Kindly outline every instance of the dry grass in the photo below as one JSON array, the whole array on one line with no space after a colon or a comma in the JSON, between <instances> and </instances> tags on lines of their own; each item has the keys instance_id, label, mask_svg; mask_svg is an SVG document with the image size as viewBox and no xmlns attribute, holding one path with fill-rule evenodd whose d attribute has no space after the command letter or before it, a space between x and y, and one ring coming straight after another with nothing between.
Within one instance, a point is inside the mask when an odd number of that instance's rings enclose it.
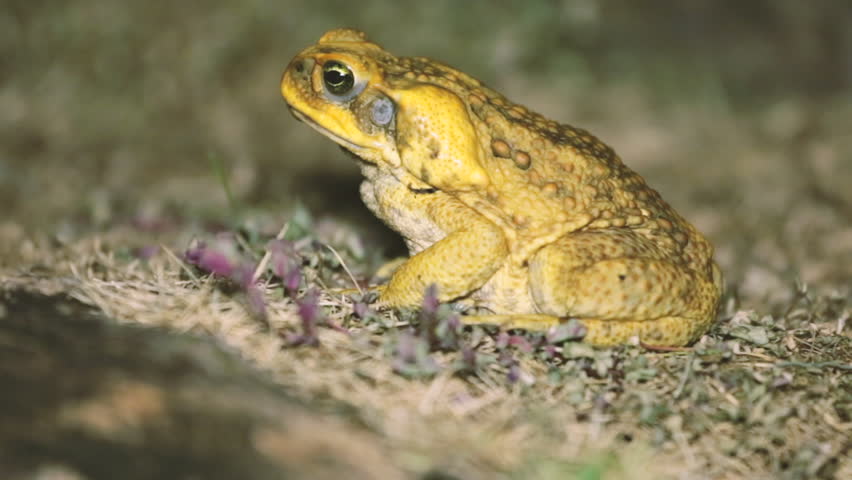
<instances>
[{"instance_id":1,"label":"dry grass","mask_svg":"<svg viewBox=\"0 0 852 480\"><path fill-rule=\"evenodd\" d=\"M464 354L457 349L433 354L440 369L414 378L394 372L402 336L414 316L356 318L352 300L328 290L328 286L350 284L341 266L318 245L319 239L297 242L304 259L303 274L308 286L321 286L324 292L319 303L331 320L349 330L349 335L327 328L319 329L319 347L291 346L287 339L301 330L297 304L286 296L277 282L265 284L266 322L253 315L246 295L227 280L203 274L164 249L147 261L116 252L146 243L119 230L109 234L97 234L57 248L20 238L15 243L38 254L42 265L15 269L3 275L3 288L22 287L66 292L117 319L213 336L310 402L342 401L355 406L361 421L386 437L394 452L393 462L412 472L438 470L469 478L492 478L496 475L521 478L555 478L567 472L601 471L605 478L733 478L784 471L796 478L835 473L849 468L852 349L848 327L847 296L800 291L775 304L786 314L773 317L768 311L737 310L731 297L721 325L690 352L653 354L634 347L601 351L568 342L559 357L546 360L541 352L505 347L517 361L521 374L513 376L507 364L486 363L472 373L457 368ZM494 336L468 331L463 340L481 354L499 356ZM364 270L345 243L336 245L352 268ZM335 231L332 237L342 239L355 233Z\"/></svg>"}]
</instances>

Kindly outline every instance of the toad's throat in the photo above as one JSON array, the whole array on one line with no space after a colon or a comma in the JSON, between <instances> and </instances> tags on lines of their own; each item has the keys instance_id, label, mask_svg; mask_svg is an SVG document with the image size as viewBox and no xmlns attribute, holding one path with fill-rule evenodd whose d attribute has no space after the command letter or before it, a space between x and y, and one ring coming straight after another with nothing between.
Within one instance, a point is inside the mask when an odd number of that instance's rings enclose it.
<instances>
[{"instance_id":1,"label":"toad's throat","mask_svg":"<svg viewBox=\"0 0 852 480\"><path fill-rule=\"evenodd\" d=\"M287 104L291 112L297 119L310 126L326 137L346 148L352 150L362 150L366 147L361 146L339 136L321 125L315 121L309 116L291 105Z\"/></svg>"}]
</instances>

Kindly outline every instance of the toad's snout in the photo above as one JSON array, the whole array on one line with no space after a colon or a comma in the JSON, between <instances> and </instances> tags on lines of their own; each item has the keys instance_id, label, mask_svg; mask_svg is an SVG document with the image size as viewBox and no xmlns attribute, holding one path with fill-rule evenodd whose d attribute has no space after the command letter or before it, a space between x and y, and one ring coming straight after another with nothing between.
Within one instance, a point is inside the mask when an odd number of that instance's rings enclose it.
<instances>
[{"instance_id":1,"label":"toad's snout","mask_svg":"<svg viewBox=\"0 0 852 480\"><path fill-rule=\"evenodd\" d=\"M303 97L312 91L311 82L311 75L315 62L314 58L298 56L292 60L283 73L280 86L282 95L288 104L292 104L292 99L298 95Z\"/></svg>"}]
</instances>

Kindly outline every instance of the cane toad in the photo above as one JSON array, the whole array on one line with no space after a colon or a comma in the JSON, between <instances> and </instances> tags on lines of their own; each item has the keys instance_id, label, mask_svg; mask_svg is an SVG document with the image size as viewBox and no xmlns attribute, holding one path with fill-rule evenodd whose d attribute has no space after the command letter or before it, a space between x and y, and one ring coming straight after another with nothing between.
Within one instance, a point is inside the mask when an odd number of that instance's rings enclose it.
<instances>
[{"instance_id":1,"label":"cane toad","mask_svg":"<svg viewBox=\"0 0 852 480\"><path fill-rule=\"evenodd\" d=\"M464 73L424 57L396 57L355 30L339 29L326 32L318 42L298 54L285 69L280 90L294 115L356 156L365 179L360 188L363 201L378 217L403 236L412 256L396 269L387 284L378 288L380 307L419 306L428 285L436 284L441 301L465 301L477 314L462 317L466 323L496 324L509 328L544 330L570 319L578 319L587 329L584 341L600 345L618 344L635 337L649 344L676 346L690 343L707 331L715 318L722 289L722 274L712 259L713 248L699 232L671 208L638 174L627 168L611 148L586 131L548 119L517 104Z\"/></svg>"}]
</instances>

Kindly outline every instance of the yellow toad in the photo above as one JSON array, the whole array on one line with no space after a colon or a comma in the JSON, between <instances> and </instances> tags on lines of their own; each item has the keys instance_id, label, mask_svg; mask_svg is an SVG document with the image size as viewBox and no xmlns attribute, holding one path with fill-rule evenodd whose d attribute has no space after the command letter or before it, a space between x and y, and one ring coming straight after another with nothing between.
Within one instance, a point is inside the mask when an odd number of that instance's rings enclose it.
<instances>
[{"instance_id":1,"label":"yellow toad","mask_svg":"<svg viewBox=\"0 0 852 480\"><path fill-rule=\"evenodd\" d=\"M367 207L405 239L411 255L379 290L380 307L417 306L429 284L436 284L441 301L464 301L479 314L462 317L464 322L496 324L509 328L544 330L574 318L588 329L584 341L601 346L622 343L635 336L647 344L677 346L692 342L708 330L716 316L722 288L722 275L712 259L713 246L635 173L624 165L612 149L584 130L553 121L512 102L466 74L426 58L395 57L354 29L331 30L292 60L281 79L281 92L294 115L357 156L365 179L360 192Z\"/></svg>"}]
</instances>

